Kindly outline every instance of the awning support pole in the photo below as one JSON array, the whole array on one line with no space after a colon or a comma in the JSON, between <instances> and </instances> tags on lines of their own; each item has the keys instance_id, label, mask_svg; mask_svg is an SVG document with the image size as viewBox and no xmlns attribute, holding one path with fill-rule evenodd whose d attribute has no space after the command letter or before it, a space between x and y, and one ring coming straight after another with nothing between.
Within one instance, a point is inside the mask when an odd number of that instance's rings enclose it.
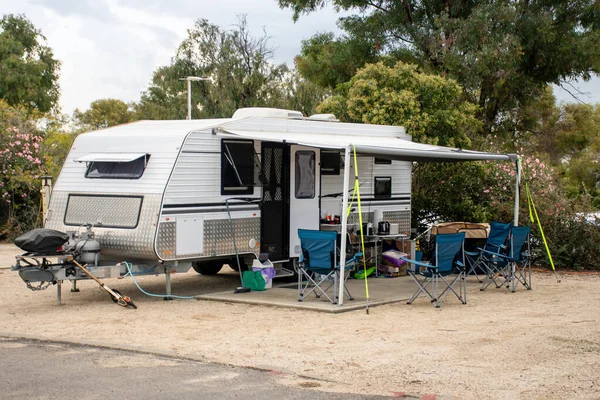
<instances>
[{"instance_id":1,"label":"awning support pole","mask_svg":"<svg viewBox=\"0 0 600 400\"><path fill-rule=\"evenodd\" d=\"M514 211L514 221L513 225L518 227L519 219L519 201L520 185L521 171L521 167L519 158L517 158L516 163L515 161L517 171L516 174L515 200Z\"/></svg>"},{"instance_id":2,"label":"awning support pole","mask_svg":"<svg viewBox=\"0 0 600 400\"><path fill-rule=\"evenodd\" d=\"M346 211L348 207L349 191L349 182L351 162L351 157L350 159L351 151L350 146L345 148L344 165L343 190L343 198L341 214L341 242L339 258L340 272L339 276L338 301L338 305L343 305L344 293L345 260L346 256L346 238L348 214Z\"/></svg>"}]
</instances>

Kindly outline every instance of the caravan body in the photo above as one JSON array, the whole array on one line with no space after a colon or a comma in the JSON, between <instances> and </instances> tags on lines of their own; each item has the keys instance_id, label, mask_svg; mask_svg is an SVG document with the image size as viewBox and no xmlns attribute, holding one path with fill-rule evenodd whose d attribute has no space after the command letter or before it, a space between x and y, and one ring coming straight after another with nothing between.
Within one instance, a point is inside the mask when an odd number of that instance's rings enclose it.
<instances>
[{"instance_id":1,"label":"caravan body","mask_svg":"<svg viewBox=\"0 0 600 400\"><path fill-rule=\"evenodd\" d=\"M248 262L260 253L268 253L270 261L283 263L297 258L301 253L296 229L319 229L321 219L327 215L341 215L343 168L355 166L343 166L339 146L313 146L293 137L310 137L311 133L330 134L333 138L345 135L372 136L374 141L383 136L411 140L403 128L343 123L302 118L297 113L280 110L242 109L230 119L179 121L142 121L83 134L76 139L53 190L45 227L65 232L79 230L92 224L95 239L101 244L100 265L112 265L120 261L133 262L139 272L156 273L165 272L165 265L182 272L194 264L197 270L218 271L223 263L233 262L236 252ZM385 221L398 224L401 232L410 230L411 162L377 159L359 154L358 163L363 219L372 221L378 212ZM351 218L358 221L355 209Z\"/></svg>"}]
</instances>

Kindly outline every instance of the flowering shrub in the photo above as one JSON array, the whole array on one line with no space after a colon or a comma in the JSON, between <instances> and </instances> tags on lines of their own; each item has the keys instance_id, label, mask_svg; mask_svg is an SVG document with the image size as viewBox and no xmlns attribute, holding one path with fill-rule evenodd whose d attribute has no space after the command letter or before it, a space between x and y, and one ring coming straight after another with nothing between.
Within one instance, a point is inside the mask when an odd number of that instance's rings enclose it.
<instances>
[{"instance_id":1,"label":"flowering shrub","mask_svg":"<svg viewBox=\"0 0 600 400\"><path fill-rule=\"evenodd\" d=\"M519 215L519 225L530 225L532 229L531 252L533 263L542 266L550 265L537 222L530 221L526 184L528 184L539 217L556 267L563 268L596 269L600 268L600 231L599 227L577 219L575 215L575 204L564 195L555 169L547 164L539 157L522 154L520 156L522 170ZM486 164L489 181L481 190L489 205L490 219L506 222L512 221L514 217L514 197L516 174L516 165L507 163L501 164L491 162Z\"/></svg>"},{"instance_id":2,"label":"flowering shrub","mask_svg":"<svg viewBox=\"0 0 600 400\"><path fill-rule=\"evenodd\" d=\"M547 166L545 162L538 157L520 154L521 168L520 207L520 220L528 217L528 211L526 189L527 184L533 196L540 215L546 217L567 212L569 205L561 190L554 168ZM514 199L517 169L515 163L486 162L487 168L488 183L481 189L491 208L491 217L503 221L511 221L514 217Z\"/></svg>"},{"instance_id":3,"label":"flowering shrub","mask_svg":"<svg viewBox=\"0 0 600 400\"><path fill-rule=\"evenodd\" d=\"M0 237L13 236L34 227L39 220L39 177L42 171L41 167L40 150L42 138L32 121L26 116L25 111L11 107L0 101L0 222L4 227L4 232L0 231Z\"/></svg>"}]
</instances>

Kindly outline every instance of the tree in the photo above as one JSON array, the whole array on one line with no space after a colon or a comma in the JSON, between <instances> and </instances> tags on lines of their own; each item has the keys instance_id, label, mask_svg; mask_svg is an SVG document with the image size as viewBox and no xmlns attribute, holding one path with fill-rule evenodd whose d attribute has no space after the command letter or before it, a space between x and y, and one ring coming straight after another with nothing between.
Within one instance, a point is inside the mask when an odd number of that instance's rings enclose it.
<instances>
[{"instance_id":1,"label":"tree","mask_svg":"<svg viewBox=\"0 0 600 400\"><path fill-rule=\"evenodd\" d=\"M186 83L179 80L187 76L195 76L210 77L210 82L193 82L192 97L192 118L221 117L230 117L236 109L244 107L268 106L277 106L285 103L285 76L289 72L285 64L276 65L272 62L273 51L269 44L270 39L266 34L257 38L250 35L245 17L241 17L235 28L230 30L224 30L203 19L197 20L192 28L188 29L188 36L180 45L170 65L159 68L154 74L149 89L143 93L140 102L134 107L140 118L183 119L187 112L186 106L187 100Z\"/></svg>"},{"instance_id":2,"label":"tree","mask_svg":"<svg viewBox=\"0 0 600 400\"><path fill-rule=\"evenodd\" d=\"M117 99L101 99L92 102L88 110L82 112L78 109L74 110L73 118L75 122L81 130L92 130L101 129L116 125L127 123L133 121L135 115L128 105L122 101Z\"/></svg>"},{"instance_id":3,"label":"tree","mask_svg":"<svg viewBox=\"0 0 600 400\"><path fill-rule=\"evenodd\" d=\"M542 94L549 83L568 85L571 80L580 78L587 79L600 72L600 16L597 0L569 1L557 0L506 2L483 0L470 1L424 0L331 0L332 4L339 10L360 12L340 19L340 24L349 37L377 43L381 53L418 64L426 70L456 79L463 87L468 100L479 106L479 117L483 124L484 132L515 132L511 112L529 104ZM280 6L292 9L296 20L301 14L312 12L327 4L328 0L278 0ZM329 72L324 70L320 79L307 75L316 82L321 82ZM299 58L308 58L304 53Z\"/></svg>"},{"instance_id":4,"label":"tree","mask_svg":"<svg viewBox=\"0 0 600 400\"><path fill-rule=\"evenodd\" d=\"M600 205L600 105L592 106L581 104L566 104L561 107L559 117L552 129L550 139L552 141L553 159L558 161L563 172L564 182L568 196L578 200L584 198L590 201L592 206L597 209Z\"/></svg>"},{"instance_id":5,"label":"tree","mask_svg":"<svg viewBox=\"0 0 600 400\"><path fill-rule=\"evenodd\" d=\"M600 138L600 105L593 106L582 104L566 104L561 107L560 114L553 131L553 141L554 159L558 160L566 156L570 158L590 149L592 143Z\"/></svg>"},{"instance_id":6,"label":"tree","mask_svg":"<svg viewBox=\"0 0 600 400\"><path fill-rule=\"evenodd\" d=\"M159 67L153 74L151 83L147 90L142 93L139 103L134 103L133 108L138 119L154 120L185 119L187 115L187 103L186 82L182 82L179 78L195 75L188 67L178 60L173 60L172 65ZM205 82L192 82L192 104L199 104L201 101L201 95L206 93L206 86ZM192 118L198 118L199 111L197 107L192 109Z\"/></svg>"},{"instance_id":7,"label":"tree","mask_svg":"<svg viewBox=\"0 0 600 400\"><path fill-rule=\"evenodd\" d=\"M0 21L0 98L5 100L9 105L15 106L22 105L30 112L34 110L45 113L56 108L59 97L59 87L58 80L59 76L60 62L55 59L52 49L44 44L46 39L25 16L9 14L3 17Z\"/></svg>"},{"instance_id":8,"label":"tree","mask_svg":"<svg viewBox=\"0 0 600 400\"><path fill-rule=\"evenodd\" d=\"M320 86L333 89L339 84L346 82L355 74L357 70L367 63L376 62L378 50L376 44L371 41L345 37L336 40L333 33L321 33L302 41L301 53L295 60L299 71L302 76Z\"/></svg>"},{"instance_id":9,"label":"tree","mask_svg":"<svg viewBox=\"0 0 600 400\"><path fill-rule=\"evenodd\" d=\"M415 141L469 148L471 144L471 139L478 130L479 124L475 116L477 107L465 101L462 93L462 89L455 81L419 72L416 66L398 62L395 66L389 67L381 63L366 65L347 84L339 85L335 95L327 99L316 109L320 112L331 112L346 121L385 125L398 125L405 126Z\"/></svg>"},{"instance_id":10,"label":"tree","mask_svg":"<svg viewBox=\"0 0 600 400\"><path fill-rule=\"evenodd\" d=\"M461 87L455 81L419 72L416 66L399 62L390 68L382 63L366 65L348 83L338 86L335 95L327 99L316 109L320 112L335 113L343 121L388 125L398 125L406 127L415 141L469 148L479 126L476 116L477 107L465 101ZM437 221L441 218L452 220L482 220L487 216L485 204L480 201L484 194L475 189L479 184L476 178L485 178L485 171L482 165L476 163L458 164L416 163L413 169L412 194L412 212L413 226L419 226L425 221Z\"/></svg>"},{"instance_id":11,"label":"tree","mask_svg":"<svg viewBox=\"0 0 600 400\"><path fill-rule=\"evenodd\" d=\"M331 91L301 77L297 69L286 75L284 84L285 94L285 102L275 105L278 107L302 112L306 117L316 113L317 106L330 95Z\"/></svg>"}]
</instances>

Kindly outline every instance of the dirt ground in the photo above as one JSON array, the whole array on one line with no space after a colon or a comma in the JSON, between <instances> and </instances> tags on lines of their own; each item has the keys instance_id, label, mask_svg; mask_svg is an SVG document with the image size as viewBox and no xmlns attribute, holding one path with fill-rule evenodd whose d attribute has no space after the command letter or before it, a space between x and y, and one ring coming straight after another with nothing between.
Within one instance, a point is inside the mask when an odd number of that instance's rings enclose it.
<instances>
[{"instance_id":1,"label":"dirt ground","mask_svg":"<svg viewBox=\"0 0 600 400\"><path fill-rule=\"evenodd\" d=\"M449 298L438 311L423 299L410 306L402 303L372 308L370 314L360 311L332 315L306 311L192 300L165 301L143 296L128 279L108 280L109 285L134 298L140 309L134 310L118 307L92 282L80 283L81 293L70 293L68 285L63 286L63 306L57 306L54 287L38 293L28 290L15 272L0 268L0 331L66 339L85 339L142 346L173 351L183 356L201 356L210 361L241 366L267 368L288 373L290 386L301 384L304 375L323 379L318 390L390 395L409 393L422 395L437 394L446 398L473 399L600 399L600 276L596 274L563 274L559 284L552 274L534 273L534 290L526 291L521 286L515 294L504 289L470 290L467 306ZM239 278L226 267L218 276L204 277L192 272L173 276L173 292L185 295L232 289ZM157 294L164 290L164 277L143 277L139 283ZM0 267L12 263L13 247L0 245Z\"/></svg>"}]
</instances>

